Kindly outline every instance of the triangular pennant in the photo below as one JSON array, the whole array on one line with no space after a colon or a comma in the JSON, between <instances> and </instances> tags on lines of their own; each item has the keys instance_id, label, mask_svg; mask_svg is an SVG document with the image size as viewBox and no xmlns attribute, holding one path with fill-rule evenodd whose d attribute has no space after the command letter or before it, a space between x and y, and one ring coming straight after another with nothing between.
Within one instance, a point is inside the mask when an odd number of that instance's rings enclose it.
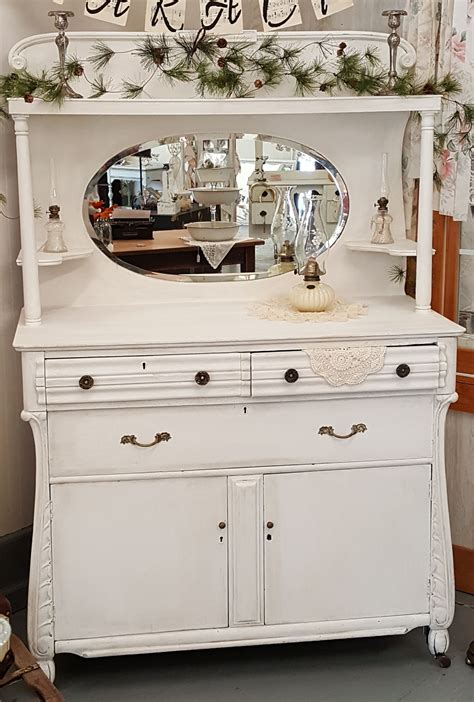
<instances>
[{"instance_id":1,"label":"triangular pennant","mask_svg":"<svg viewBox=\"0 0 474 702\"><path fill-rule=\"evenodd\" d=\"M201 27L211 32L225 34L243 33L243 23L242 0L200 0L200 15Z\"/></svg>"},{"instance_id":2,"label":"triangular pennant","mask_svg":"<svg viewBox=\"0 0 474 702\"><path fill-rule=\"evenodd\" d=\"M317 18L319 20L347 9L353 6L353 0L312 0L313 7Z\"/></svg>"},{"instance_id":3,"label":"triangular pennant","mask_svg":"<svg viewBox=\"0 0 474 702\"><path fill-rule=\"evenodd\" d=\"M126 26L128 20L129 12L132 0L86 0L84 15L102 21L122 26Z\"/></svg>"},{"instance_id":4,"label":"triangular pennant","mask_svg":"<svg viewBox=\"0 0 474 702\"><path fill-rule=\"evenodd\" d=\"M147 0L145 31L148 32L164 34L173 34L184 29L187 0Z\"/></svg>"},{"instance_id":5,"label":"triangular pennant","mask_svg":"<svg viewBox=\"0 0 474 702\"><path fill-rule=\"evenodd\" d=\"M264 31L277 31L298 25L302 23L299 0L259 0L261 14L263 23Z\"/></svg>"}]
</instances>

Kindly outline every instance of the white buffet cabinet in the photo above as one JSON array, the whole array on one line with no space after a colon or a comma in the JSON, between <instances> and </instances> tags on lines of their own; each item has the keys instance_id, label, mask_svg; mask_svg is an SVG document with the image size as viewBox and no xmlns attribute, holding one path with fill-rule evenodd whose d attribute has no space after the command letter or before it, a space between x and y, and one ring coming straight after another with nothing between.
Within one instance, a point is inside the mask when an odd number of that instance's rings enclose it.
<instances>
[{"instance_id":1,"label":"white buffet cabinet","mask_svg":"<svg viewBox=\"0 0 474 702\"><path fill-rule=\"evenodd\" d=\"M339 98L223 101L229 120L255 133L260 128L289 137L299 124L298 140L318 148L316 122L332 131L344 125L353 148L329 138L326 150L347 181L351 202L348 231L330 254L328 279L346 297L368 303L368 315L345 322L296 323L258 319L249 312L249 304L294 285L294 276L206 285L142 277L113 263L96 249L87 258L40 270L39 287L34 227L28 200L30 183L43 194L41 153L54 153L59 173L68 160L86 133L103 156L119 151L126 143L137 143L139 130L171 133L171 120L154 101L67 101L61 111L46 105L10 101L18 138L25 301L15 343L23 358L25 418L31 425L36 443L37 483L29 610L29 639L32 650L52 678L56 652L95 656L406 633L416 627L428 627L431 654L445 654L454 607L452 562L444 464L444 422L449 404L454 400L456 337L462 329L429 310L431 253L430 151L437 97ZM409 110L423 113L422 172L417 303L387 282L387 256L347 251L342 241L366 238L378 176L366 148L369 139L395 163ZM338 385L331 384L331 373L315 374L307 352L359 353L368 347L381 350L380 368ZM82 196L97 157L84 152L82 167L71 175L63 207L69 245L85 246L89 238L81 222ZM167 101L165 111L180 122L213 128L215 105L199 99L193 104ZM392 172L394 228L404 232L399 165ZM38 40L16 47L15 57L38 50ZM294 117L283 124L274 113L280 109ZM28 172L31 149L34 177Z\"/></svg>"}]
</instances>

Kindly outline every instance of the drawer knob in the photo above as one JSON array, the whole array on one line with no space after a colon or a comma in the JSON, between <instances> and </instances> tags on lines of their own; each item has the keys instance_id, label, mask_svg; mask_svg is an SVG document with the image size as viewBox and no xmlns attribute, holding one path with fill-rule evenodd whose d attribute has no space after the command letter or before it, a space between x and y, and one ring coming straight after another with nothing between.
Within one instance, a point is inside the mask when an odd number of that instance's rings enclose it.
<instances>
[{"instance_id":1,"label":"drawer knob","mask_svg":"<svg viewBox=\"0 0 474 702\"><path fill-rule=\"evenodd\" d=\"M198 385L203 386L208 384L210 380L210 376L208 372L204 371L199 371L195 376L195 381Z\"/></svg>"},{"instance_id":2,"label":"drawer knob","mask_svg":"<svg viewBox=\"0 0 474 702\"><path fill-rule=\"evenodd\" d=\"M152 447L162 442L167 442L171 439L171 435L167 432L164 432L156 434L152 442L148 443L139 443L135 435L125 435L121 437L120 443L124 445L129 444L139 447L147 448Z\"/></svg>"},{"instance_id":3,"label":"drawer knob","mask_svg":"<svg viewBox=\"0 0 474 702\"><path fill-rule=\"evenodd\" d=\"M223 530L224 529L226 528L226 522L222 521L220 522L219 523L219 529Z\"/></svg>"},{"instance_id":4,"label":"drawer knob","mask_svg":"<svg viewBox=\"0 0 474 702\"><path fill-rule=\"evenodd\" d=\"M274 523L272 521L268 521L266 526L267 526L268 529L272 529L274 527Z\"/></svg>"},{"instance_id":5,"label":"drawer knob","mask_svg":"<svg viewBox=\"0 0 474 702\"><path fill-rule=\"evenodd\" d=\"M291 383L295 383L299 378L299 374L297 370L295 369L288 369L285 373L285 378L286 382Z\"/></svg>"},{"instance_id":6,"label":"drawer knob","mask_svg":"<svg viewBox=\"0 0 474 702\"><path fill-rule=\"evenodd\" d=\"M327 435L339 439L348 439L355 435L359 433L363 433L367 430L367 426L362 423L352 425L350 433L346 435L342 435L336 434L332 426L321 426L318 431L319 435Z\"/></svg>"},{"instance_id":7,"label":"drawer knob","mask_svg":"<svg viewBox=\"0 0 474 702\"><path fill-rule=\"evenodd\" d=\"M84 390L88 390L92 388L94 385L94 378L89 375L85 375L80 378L79 383L80 388Z\"/></svg>"},{"instance_id":8,"label":"drawer knob","mask_svg":"<svg viewBox=\"0 0 474 702\"><path fill-rule=\"evenodd\" d=\"M396 372L396 373L400 378L404 378L406 377L410 374L411 370L409 365L405 364L401 364L397 367Z\"/></svg>"}]
</instances>

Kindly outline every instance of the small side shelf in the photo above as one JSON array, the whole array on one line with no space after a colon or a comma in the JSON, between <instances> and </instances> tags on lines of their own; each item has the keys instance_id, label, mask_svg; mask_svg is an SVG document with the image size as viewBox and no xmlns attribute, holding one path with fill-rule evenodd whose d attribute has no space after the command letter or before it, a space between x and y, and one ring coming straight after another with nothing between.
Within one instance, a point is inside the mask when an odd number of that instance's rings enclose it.
<instances>
[{"instance_id":1,"label":"small side shelf","mask_svg":"<svg viewBox=\"0 0 474 702\"><path fill-rule=\"evenodd\" d=\"M66 261L85 258L93 254L93 249L83 248L84 249L75 248L63 253L49 253L39 250L37 253L38 266L53 266L60 265ZM16 260L18 266L22 266L22 253L21 250Z\"/></svg>"},{"instance_id":2,"label":"small side shelf","mask_svg":"<svg viewBox=\"0 0 474 702\"><path fill-rule=\"evenodd\" d=\"M369 241L364 240L356 241L357 240L343 242L344 244L349 250L373 253L383 253L392 256L400 257L411 256L416 256L417 254L416 248L417 246L416 242L408 239L400 239L391 244L373 244Z\"/></svg>"}]
</instances>

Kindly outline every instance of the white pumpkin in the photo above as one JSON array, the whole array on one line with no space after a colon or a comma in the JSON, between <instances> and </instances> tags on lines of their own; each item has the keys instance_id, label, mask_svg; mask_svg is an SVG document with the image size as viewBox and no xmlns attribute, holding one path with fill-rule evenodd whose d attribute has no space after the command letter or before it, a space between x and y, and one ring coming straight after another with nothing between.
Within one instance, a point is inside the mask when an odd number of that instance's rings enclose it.
<instances>
[{"instance_id":1,"label":"white pumpkin","mask_svg":"<svg viewBox=\"0 0 474 702\"><path fill-rule=\"evenodd\" d=\"M300 312L322 312L328 310L333 304L335 300L335 294L333 289L328 285L318 281L316 282L304 282L293 287L290 291L289 297L292 305Z\"/></svg>"}]
</instances>

